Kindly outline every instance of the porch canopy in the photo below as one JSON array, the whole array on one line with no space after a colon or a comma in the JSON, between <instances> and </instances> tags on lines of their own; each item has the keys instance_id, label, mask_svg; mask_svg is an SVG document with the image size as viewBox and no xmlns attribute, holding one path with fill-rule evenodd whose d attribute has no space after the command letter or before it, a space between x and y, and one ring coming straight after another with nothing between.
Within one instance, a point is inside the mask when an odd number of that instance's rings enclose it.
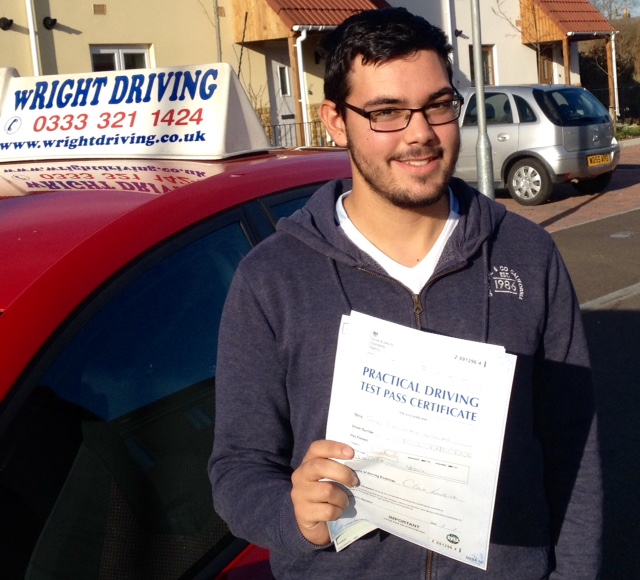
<instances>
[{"instance_id":1,"label":"porch canopy","mask_svg":"<svg viewBox=\"0 0 640 580\"><path fill-rule=\"evenodd\" d=\"M565 79L570 79L571 58L570 43L582 40L590 40L602 37L606 42L610 106L611 111L616 110L615 87L615 30L606 18L587 0L520 0L522 44L537 46L541 44L557 42L562 42L563 63L565 71Z\"/></svg>"},{"instance_id":2,"label":"porch canopy","mask_svg":"<svg viewBox=\"0 0 640 580\"><path fill-rule=\"evenodd\" d=\"M235 42L240 44L257 42L280 41L287 40L292 77L299 81L292 84L296 121L306 123L308 119L307 97L304 79L304 62L302 56L302 44L306 38L308 32L330 31L349 17L364 10L385 8L391 6L384 0L232 0L234 17Z\"/></svg>"}]
</instances>

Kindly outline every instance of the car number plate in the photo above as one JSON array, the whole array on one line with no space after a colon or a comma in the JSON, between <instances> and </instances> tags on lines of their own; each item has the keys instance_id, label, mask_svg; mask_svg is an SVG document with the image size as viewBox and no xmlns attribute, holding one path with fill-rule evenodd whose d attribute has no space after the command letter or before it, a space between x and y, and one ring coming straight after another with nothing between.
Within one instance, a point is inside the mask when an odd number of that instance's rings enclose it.
<instances>
[{"instance_id":1,"label":"car number plate","mask_svg":"<svg viewBox=\"0 0 640 580\"><path fill-rule=\"evenodd\" d=\"M609 164L611 160L610 154L606 154L602 155L593 155L587 157L588 166L591 167Z\"/></svg>"}]
</instances>

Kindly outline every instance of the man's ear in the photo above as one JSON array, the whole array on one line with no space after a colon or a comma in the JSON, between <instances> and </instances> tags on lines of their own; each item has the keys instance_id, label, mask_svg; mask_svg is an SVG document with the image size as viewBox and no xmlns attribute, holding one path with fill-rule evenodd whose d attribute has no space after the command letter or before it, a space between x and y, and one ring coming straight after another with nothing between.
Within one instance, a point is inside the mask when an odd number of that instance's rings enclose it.
<instances>
[{"instance_id":1,"label":"man's ear","mask_svg":"<svg viewBox=\"0 0 640 580\"><path fill-rule=\"evenodd\" d=\"M321 104L319 113L328 133L329 133L335 143L340 147L347 147L347 141L346 130L342 116L340 115L334 102L329 100L324 100Z\"/></svg>"}]
</instances>

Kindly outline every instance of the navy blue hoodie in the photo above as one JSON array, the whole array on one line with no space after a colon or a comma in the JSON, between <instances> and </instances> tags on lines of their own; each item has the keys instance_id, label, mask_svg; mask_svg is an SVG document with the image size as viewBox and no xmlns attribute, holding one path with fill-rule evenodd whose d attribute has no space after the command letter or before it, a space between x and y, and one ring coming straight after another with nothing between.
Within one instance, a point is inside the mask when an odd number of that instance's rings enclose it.
<instances>
[{"instance_id":1,"label":"navy blue hoodie","mask_svg":"<svg viewBox=\"0 0 640 580\"><path fill-rule=\"evenodd\" d=\"M350 182L332 181L315 193L303 209L278 223L278 231L252 251L240 264L229 292L221 323L216 386L216 435L209 467L216 510L236 535L271 550L271 565L276 578L456 579L532 580L546 578L574 580L598 578L600 556L602 487L595 427L594 399L587 348L575 294L563 262L550 236L536 225L507 211L455 178L450 185L459 202L461 218L429 282L418 296L390 276L369 256L357 248L335 223L335 199L351 187ZM426 331L503 346L518 357L505 436L486 572L429 551L381 531L372 532L337 554L331 546L318 547L306 541L297 527L290 495L292 471L298 467L312 441L324 439L340 317L352 310Z\"/></svg>"}]
</instances>

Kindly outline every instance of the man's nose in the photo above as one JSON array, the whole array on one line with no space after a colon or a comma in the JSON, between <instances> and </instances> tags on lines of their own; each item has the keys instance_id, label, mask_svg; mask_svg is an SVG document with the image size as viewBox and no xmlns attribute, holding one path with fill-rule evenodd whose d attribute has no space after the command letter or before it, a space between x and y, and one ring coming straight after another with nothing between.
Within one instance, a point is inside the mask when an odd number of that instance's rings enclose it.
<instances>
[{"instance_id":1,"label":"man's nose","mask_svg":"<svg viewBox=\"0 0 640 580\"><path fill-rule=\"evenodd\" d=\"M405 140L410 143L420 142L423 143L432 141L436 138L436 134L432 126L427 119L427 114L425 110L413 112L408 125L405 131Z\"/></svg>"}]
</instances>

